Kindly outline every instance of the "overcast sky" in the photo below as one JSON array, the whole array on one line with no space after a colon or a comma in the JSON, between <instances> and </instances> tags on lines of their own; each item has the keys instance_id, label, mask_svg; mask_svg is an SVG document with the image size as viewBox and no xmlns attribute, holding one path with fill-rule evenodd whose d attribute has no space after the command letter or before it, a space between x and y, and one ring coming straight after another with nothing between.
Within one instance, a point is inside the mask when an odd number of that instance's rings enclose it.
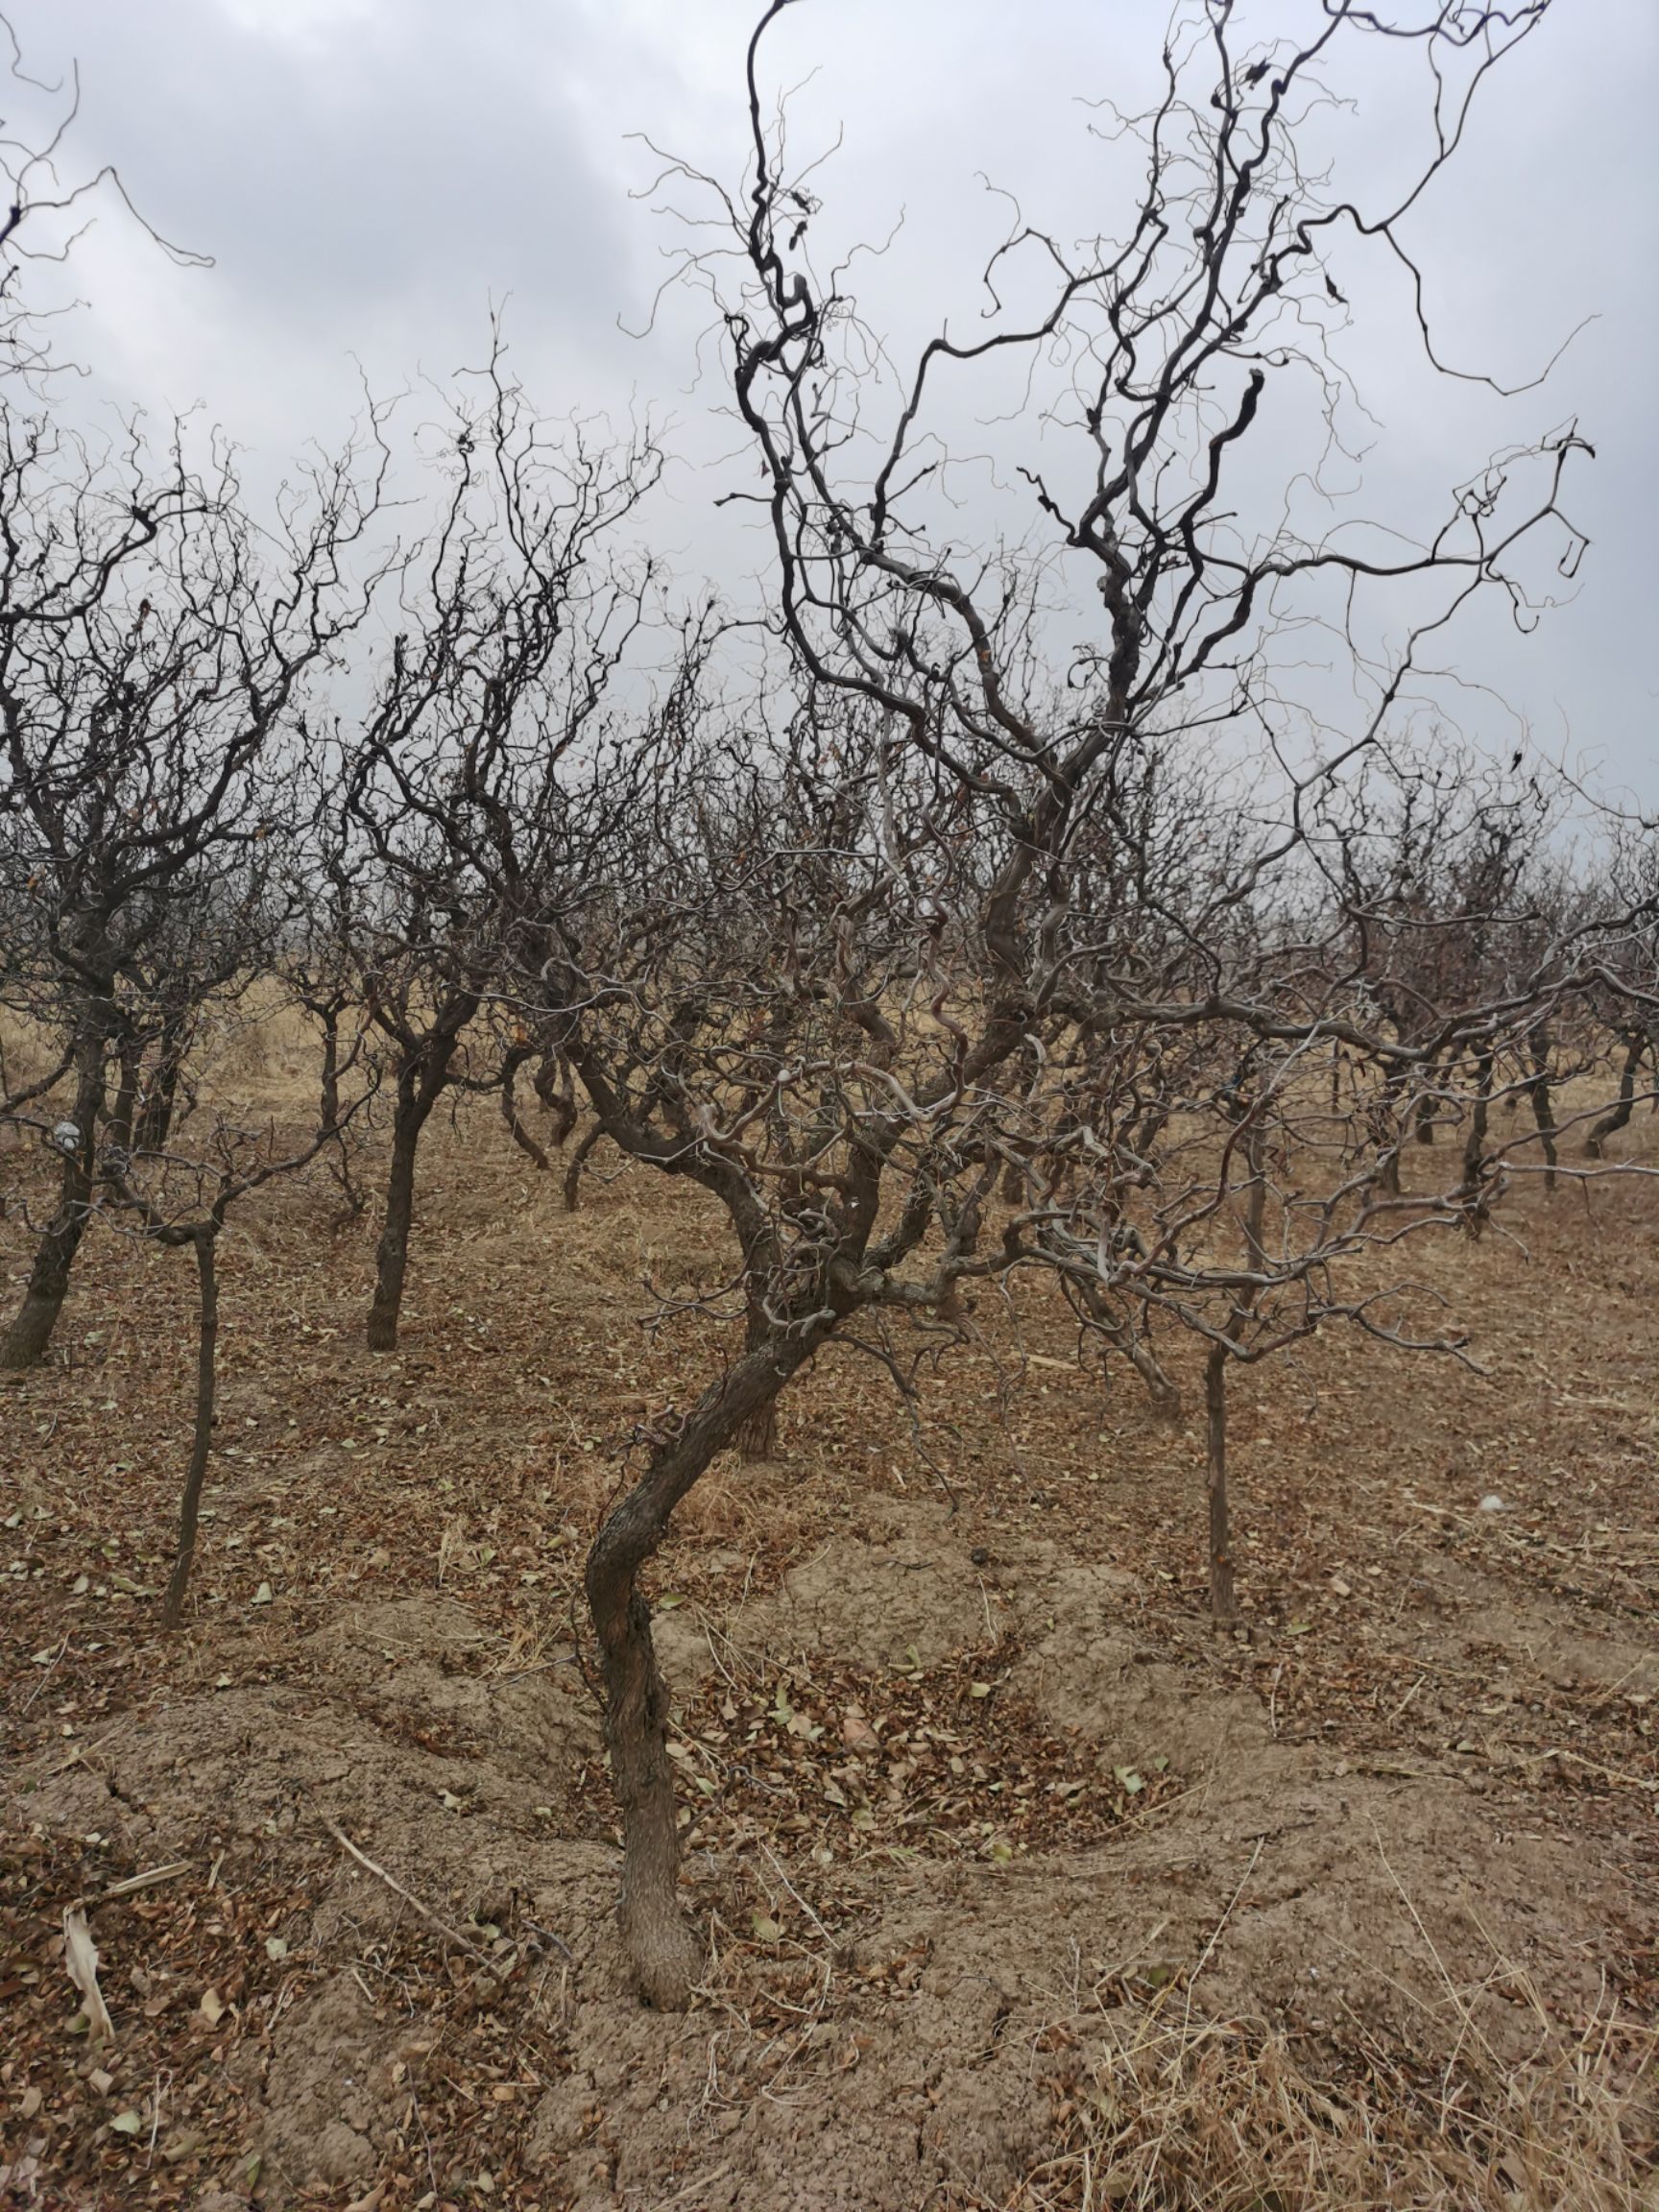
<instances>
[{"instance_id":1,"label":"overcast sky","mask_svg":"<svg viewBox=\"0 0 1659 2212\"><path fill-rule=\"evenodd\" d=\"M648 190L657 167L637 132L734 180L746 148L740 56L754 14L732 0L11 0L9 11L32 71L48 77L79 60L84 99L73 146L82 166L110 159L156 228L214 259L210 271L176 270L112 209L79 249L74 280L87 305L75 342L100 394L162 412L200 404L272 471L308 440L339 441L357 403L359 369L380 393L480 359L490 302L505 303L515 369L542 410L665 413L684 465L669 477L655 527L683 568L733 566L711 500L741 470L714 367L699 381L696 341L709 310L684 294L638 338L676 233ZM1550 20L1496 79L1469 148L1417 232L1449 350L1511 381L1534 373L1579 320L1594 315L1543 389L1507 405L1426 379L1386 314L1346 356L1379 422L1392 489L1450 487L1498 447L1576 415L1599 456L1575 483L1571 509L1593 541L1575 598L1524 643L1486 624L1468 639L1469 676L1503 689L1550 751L1570 750L1649 801L1659 795L1659 661L1650 646L1659 604L1659 411L1653 400L1659 225L1652 116L1659 110L1659 7L1651 0L1557 0ZM973 278L1007 218L976 173L1017 192L1026 212L1070 236L1113 228L1113 182L1079 97L1139 98L1158 59L1168 9L1129 0L804 0L771 50L774 81L803 81L796 145L846 135L820 186L838 235L882 236L902 206L906 226L870 294L885 332L973 308ZM1358 99L1348 156L1381 173L1411 145L1401 85L1382 79L1341 86ZM1318 18L1317 0L1240 0L1245 25L1293 30Z\"/></svg>"}]
</instances>

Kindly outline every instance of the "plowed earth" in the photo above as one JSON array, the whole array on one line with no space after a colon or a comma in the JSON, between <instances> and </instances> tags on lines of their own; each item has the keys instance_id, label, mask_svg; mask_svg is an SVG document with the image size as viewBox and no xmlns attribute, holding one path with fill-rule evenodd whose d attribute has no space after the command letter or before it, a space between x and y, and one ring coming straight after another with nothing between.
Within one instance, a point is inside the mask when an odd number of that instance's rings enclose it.
<instances>
[{"instance_id":1,"label":"plowed earth","mask_svg":"<svg viewBox=\"0 0 1659 2212\"><path fill-rule=\"evenodd\" d=\"M652 1333L653 1291L729 1276L718 1220L600 1153L574 1217L480 1107L428 1144L400 1351L362 1349L373 1235L322 1177L251 1203L224 1242L220 1426L187 1630L168 1639L155 1623L190 1424L193 1286L187 1258L102 1234L88 1240L50 1365L0 1387L0 1664L6 1735L0 1841L0 2202L111 2206L864 2208L1360 2203L1316 2175L1228 2197L1203 2134L1221 2096L1264 2097L1285 2065L1376 2136L1371 2203L1654 2203L1649 2058L1659 1980L1659 1184L1631 1177L1517 1196L1504 1234L1422 1245L1412 1267L1465 1326L1483 1373L1334 1334L1235 1382L1234 1472L1245 1633L1218 1640L1203 1620L1200 1429L1157 1418L1036 1290L981 1312L982 1341L919 1369L913 1413L868 1356L834 1351L785 1400L776 1458L715 1466L652 1572L683 1791L686 1893L710 1950L704 1991L685 2016L652 2015L625 1993L610 1923L618 1858L578 1606L581 1556L640 1421L702 1386L731 1334L692 1316ZM63 1913L85 1910L115 2035L94 2047L64 1960ZM1389 2172L1470 2156L1470 2195L1389 2195ZM1199 2083L1180 2129L1131 2110L1167 2039L1161 2086ZM1616 2115L1561 2179L1548 2161L1593 2111ZM30 1247L15 1214L0 1227L12 1301ZM1620 1142L1624 1160L1659 1160L1645 1114ZM36 1162L8 1153L0 1189L36 1189ZM1309 2142L1341 2133L1298 2088Z\"/></svg>"}]
</instances>

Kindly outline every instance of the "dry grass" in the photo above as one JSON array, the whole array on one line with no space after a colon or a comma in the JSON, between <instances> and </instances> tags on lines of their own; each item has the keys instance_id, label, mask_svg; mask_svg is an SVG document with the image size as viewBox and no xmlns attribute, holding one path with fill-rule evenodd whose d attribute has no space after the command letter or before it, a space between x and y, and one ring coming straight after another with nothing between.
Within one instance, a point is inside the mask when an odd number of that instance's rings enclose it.
<instances>
[{"instance_id":1,"label":"dry grass","mask_svg":"<svg viewBox=\"0 0 1659 2212\"><path fill-rule=\"evenodd\" d=\"M226 1246L225 1399L190 1632L168 1641L153 1625L188 1424L188 1270L113 1235L89 1239L53 1361L9 1385L0 1416L4 1697L18 1793L0 1868L7 1951L28 1973L0 2062L0 2168L36 2138L13 2115L35 2082L53 2158L92 2204L198 2204L283 2117L258 2069L286 2037L361 2082L380 2019L329 2046L310 2012L355 1972L407 2035L418 2113L362 2188L298 2182L289 2203L485 2201L444 2164L492 2174L491 2212L583 2201L589 2160L649 2145L586 2197L594 2205L795 2212L862 2126L866 2182L857 2212L1653 2212L1656 1852L1653 1313L1659 1310L1659 1184L1523 1191L1488 1238L1424 1241L1419 1270L1475 1330L1484 1376L1325 1337L1239 1384L1238 1516L1250 1640L1218 1642L1203 1626L1200 1437L1084 1362L1057 1302L1030 1292L1016 1318L985 1302L986 1341L920 1382L926 1441L957 1493L950 1513L897 1403L867 1363L828 1357L792 1390L776 1462L719 1465L686 1503L654 1585L745 1649L796 1633L779 1600L820 1554L856 1577L911 1529L899 1606L957 1574L968 1602L937 1666L878 1665L828 1640L808 1655L681 1671L679 1723L713 1791L687 1875L715 1949L703 2006L683 2024L641 2018L608 1983L609 1814L598 1759L539 1737L532 1781L443 1702L487 1677L490 1714L577 1678L582 1546L619 1479L631 1427L698 1385L725 1336L694 1317L653 1334L647 1283L718 1283L731 1263L709 1206L598 1155L576 1217L509 1146L492 1101L470 1101L424 1151L404 1349L378 1360L361 1349L374 1220L346 1222L321 1171L251 1201ZM1137 1646L1124 1683L1163 1681L1161 1717L1195 1732L1169 1770L1092 1841L1038 1777L1031 1853L1001 1864L904 1828L972 1726L1006 1833L1038 1720L965 1686L996 1601L1035 1644L1072 1567L1115 1577L1096 1628ZM257 1794L258 1721L313 1734L330 1817L453 1928L522 1880L525 1970L505 1995L476 2004L423 1924L361 1935L325 1919L342 1853ZM57 1985L63 1901L193 1851L200 1875L106 1909L111 1957L167 1968L187 2001L151 2019L120 1982L133 2043L111 2104L95 2099ZM383 1604L438 1602L478 1636L421 1662L419 1696L366 1710L318 1633ZM1232 1815L1196 1731L1246 1703L1325 1824L1278 1831L1232 1917L1214 1918L1275 1805ZM315 1039L276 1026L218 1042L209 1094L299 1120L312 1101ZM1345 1798L1430 1822L1397 1890L1401 1942L1311 1910L1381 1871ZM1453 1910L1501 1859L1497 1831L1566 1872L1496 1933L1487 1978ZM1049 1972L1072 1934L1102 1954L1171 1912L1167 1981ZM825 1798L854 1694L894 1743L867 1761L874 1828ZM166 2080L201 2140L172 2167L108 2123ZM1399 2022L1308 2000L1307 1964L1341 1936ZM994 2182L957 2154L964 2112L1001 2121L1032 2104L1032 2138ZM620 2053L567 2154L536 2138L529 2112ZM204 1731L240 1698L251 1733L211 1749L251 1837L200 1806ZM781 2182L764 2128L823 2108L835 2127ZM1111 1777L1114 1758L1050 1719L1065 1776ZM242 1975L236 2013L210 2044L189 2008ZM979 2004L993 1971L1019 1983L999 2048ZM391 1631L374 1628L361 1682L401 1682ZM816 1748L774 1718L783 1664L798 1719L823 1723ZM1643 1111L1618 1149L1653 1166L1659 1124ZM33 1148L5 1160L9 1194L43 1188ZM30 1243L14 1212L0 1257L20 1275ZM95 1794L115 1730L122 1796ZM1406 1946L1424 1976L1415 1995L1391 1984ZM946 2140L925 2177L915 2145L933 2123ZM715 2091L698 2054L724 2036Z\"/></svg>"},{"instance_id":2,"label":"dry grass","mask_svg":"<svg viewBox=\"0 0 1659 2212\"><path fill-rule=\"evenodd\" d=\"M1028 2177L1005 2212L1625 2212L1659 2201L1650 2180L1643 2196L1635 2145L1651 2131L1655 2036L1626 2030L1611 2012L1579 2037L1565 2039L1540 2015L1539 2050L1532 2063L1503 2074L1476 2064L1434 2073L1373 2044L1367 2070L1335 2080L1295 2051L1284 2033L1238 2023L1200 2023L1161 2010L1118 2008L1094 2019L1085 2077L1058 2107L1065 2147Z\"/></svg>"}]
</instances>

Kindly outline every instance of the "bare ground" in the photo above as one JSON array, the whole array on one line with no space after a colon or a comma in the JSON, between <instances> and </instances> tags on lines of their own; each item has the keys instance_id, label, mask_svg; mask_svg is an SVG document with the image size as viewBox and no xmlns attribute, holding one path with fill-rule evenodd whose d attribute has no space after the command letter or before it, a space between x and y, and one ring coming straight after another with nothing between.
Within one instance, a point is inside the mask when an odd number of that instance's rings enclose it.
<instances>
[{"instance_id":1,"label":"bare ground","mask_svg":"<svg viewBox=\"0 0 1659 2212\"><path fill-rule=\"evenodd\" d=\"M1440 2205L1655 2206L1652 2059L1659 1965L1658 1548L1659 1189L1637 1180L1522 1197L1508 1237L1436 1246L1419 1265L1472 1328L1484 1376L1334 1337L1238 1388L1236 1477L1247 1636L1217 1641L1201 1620L1200 1436L1076 1363L1064 1319L1036 1301L921 1379L917 1431L875 1365L837 1352L786 1403L777 1461L713 1471L655 1574L686 1808L687 1894L711 1945L705 1992L684 2018L643 2012L623 1991L610 1922L617 1856L575 1603L582 1552L635 1420L697 1385L718 1337L693 1323L653 1338L643 1283L721 1276L715 1224L636 1176L596 1184L572 1220L481 1112L427 1163L404 1347L391 1359L359 1348L373 1240L361 1224L329 1231L327 1187L275 1195L227 1250L221 1439L189 1630L169 1641L153 1624L189 1420L189 1270L180 1259L107 1239L88 1248L53 1366L0 1395L5 1774L0 1869L0 2200L59 2205L813 2208ZM92 2051L63 1962L62 1911L85 1903L116 2037Z\"/></svg>"}]
</instances>

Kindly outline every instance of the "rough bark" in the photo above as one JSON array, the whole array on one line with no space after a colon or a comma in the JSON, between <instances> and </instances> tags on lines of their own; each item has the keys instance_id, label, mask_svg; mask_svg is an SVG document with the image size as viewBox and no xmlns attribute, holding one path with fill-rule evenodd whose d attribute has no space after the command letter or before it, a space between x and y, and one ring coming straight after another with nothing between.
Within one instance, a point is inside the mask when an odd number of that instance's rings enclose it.
<instances>
[{"instance_id":1,"label":"rough bark","mask_svg":"<svg viewBox=\"0 0 1659 2212\"><path fill-rule=\"evenodd\" d=\"M734 1438L739 1458L743 1463L752 1464L770 1460L777 1455L778 1434L776 1402L759 1408L740 1429Z\"/></svg>"},{"instance_id":2,"label":"rough bark","mask_svg":"<svg viewBox=\"0 0 1659 2212\"><path fill-rule=\"evenodd\" d=\"M733 1439L740 1462L750 1464L767 1461L776 1455L778 1435L777 1400L775 1395L767 1399L739 1424ZM746 1319L745 1352L751 1355L762 1349L770 1337L771 1332L763 1308L751 1305Z\"/></svg>"},{"instance_id":3,"label":"rough bark","mask_svg":"<svg viewBox=\"0 0 1659 2212\"><path fill-rule=\"evenodd\" d=\"M1626 1049L1616 1100L1609 1112L1594 1124L1586 1139L1584 1149L1586 1157L1598 1159L1602 1157L1606 1140L1623 1128L1631 1118L1636 1078L1647 1044L1646 1036L1638 1030L1622 1033Z\"/></svg>"},{"instance_id":4,"label":"rough bark","mask_svg":"<svg viewBox=\"0 0 1659 2212\"><path fill-rule=\"evenodd\" d=\"M320 1089L320 1128L332 1135L339 1127L339 1007L326 1003L318 1010L323 1031L323 1051Z\"/></svg>"},{"instance_id":5,"label":"rough bark","mask_svg":"<svg viewBox=\"0 0 1659 2212\"><path fill-rule=\"evenodd\" d=\"M144 1152L158 1152L165 1148L171 1135L177 1112L178 1096L191 1040L188 1022L168 1022L161 1030L154 1077L141 1107L137 1129L137 1147Z\"/></svg>"},{"instance_id":6,"label":"rough bark","mask_svg":"<svg viewBox=\"0 0 1659 2212\"><path fill-rule=\"evenodd\" d=\"M201 1224L191 1237L199 1277L198 1381L192 1452L181 1495L179 1532L175 1562L164 1597L162 1620L164 1628L173 1629L180 1624L194 1554L202 1492L210 1453L216 1390L216 1345L218 1319L216 1266L216 1225Z\"/></svg>"},{"instance_id":7,"label":"rough bark","mask_svg":"<svg viewBox=\"0 0 1659 2212\"><path fill-rule=\"evenodd\" d=\"M568 1062L553 1052L542 1056L533 1079L533 1088L550 1117L550 1142L554 1148L562 1147L572 1133L578 1117L573 1081Z\"/></svg>"},{"instance_id":8,"label":"rough bark","mask_svg":"<svg viewBox=\"0 0 1659 2212\"><path fill-rule=\"evenodd\" d=\"M1127 1348L1127 1357L1145 1386L1152 1409L1162 1420L1176 1421L1182 1416L1183 1405L1180 1391L1148 1346L1131 1335Z\"/></svg>"},{"instance_id":9,"label":"rough bark","mask_svg":"<svg viewBox=\"0 0 1659 2212\"><path fill-rule=\"evenodd\" d=\"M513 1142L531 1159L538 1171L548 1172L551 1165L547 1152L524 1124L517 1111L516 1084L520 1056L510 1055L503 1066L500 1092L501 1110Z\"/></svg>"},{"instance_id":10,"label":"rough bark","mask_svg":"<svg viewBox=\"0 0 1659 2212\"><path fill-rule=\"evenodd\" d=\"M565 1211L572 1214L579 1210L581 1178L586 1162L604 1133L602 1123L594 1122L572 1154L566 1168L564 1184L564 1196Z\"/></svg>"},{"instance_id":11,"label":"rough bark","mask_svg":"<svg viewBox=\"0 0 1659 2212\"><path fill-rule=\"evenodd\" d=\"M77 1083L73 1118L80 1137L73 1150L63 1152L57 1207L38 1242L23 1301L0 1350L0 1370L22 1371L37 1364L47 1351L67 1293L73 1263L89 1219L95 1150L106 1100L105 1041L108 1025L92 1017L85 1025L77 1054Z\"/></svg>"},{"instance_id":12,"label":"rough bark","mask_svg":"<svg viewBox=\"0 0 1659 2212\"><path fill-rule=\"evenodd\" d=\"M129 1035L122 1040L119 1050L116 1094L109 1107L105 1126L108 1141L125 1150L131 1151L138 1101L143 1047L142 1039Z\"/></svg>"},{"instance_id":13,"label":"rough bark","mask_svg":"<svg viewBox=\"0 0 1659 2212\"><path fill-rule=\"evenodd\" d=\"M1550 1073L1550 1039L1548 1031L1540 1030L1532 1038L1530 1047L1532 1072L1527 1087L1546 1164L1545 1191L1551 1193L1555 1190L1558 1153Z\"/></svg>"},{"instance_id":14,"label":"rough bark","mask_svg":"<svg viewBox=\"0 0 1659 2212\"><path fill-rule=\"evenodd\" d=\"M1227 1474L1227 1366L1233 1354L1226 1343L1215 1342L1209 1348L1205 1372L1210 1601L1213 1623L1219 1628L1230 1628L1238 1619ZM1248 1110L1239 1133L1238 1149L1249 1174L1242 1223L1246 1258L1251 1269L1266 1271L1263 1237L1266 1205L1265 1137L1259 1108ZM1259 1291L1249 1286L1235 1299L1228 1326L1236 1342L1244 1335L1256 1307Z\"/></svg>"},{"instance_id":15,"label":"rough bark","mask_svg":"<svg viewBox=\"0 0 1659 2212\"><path fill-rule=\"evenodd\" d=\"M1209 1545L1209 1590L1212 1620L1216 1627L1230 1627L1237 1620L1237 1606L1231 1541L1226 1455L1227 1431L1226 1383L1229 1354L1223 1345L1215 1344L1208 1352L1205 1370Z\"/></svg>"},{"instance_id":16,"label":"rough bark","mask_svg":"<svg viewBox=\"0 0 1659 2212\"><path fill-rule=\"evenodd\" d=\"M673 1772L665 1745L670 1698L656 1660L648 1601L637 1584L640 1571L663 1540L674 1508L743 1425L772 1402L830 1332L822 1323L797 1336L779 1335L749 1353L705 1393L683 1423L656 1447L641 1478L608 1516L589 1552L584 1580L598 1648L606 1704L605 1732L613 1783L622 1819L624 1860L618 1913L622 1941L637 1989L646 2002L662 2009L685 2007L699 1969L700 1948L684 1916L678 1895L679 1842Z\"/></svg>"},{"instance_id":17,"label":"rough bark","mask_svg":"<svg viewBox=\"0 0 1659 2212\"><path fill-rule=\"evenodd\" d=\"M1472 1233L1478 1235L1484 1222L1486 1211L1486 1141L1488 1136L1495 1056L1490 1047L1477 1054L1477 1080L1475 1096L1462 1155L1462 1179L1456 1195L1467 1207L1465 1219Z\"/></svg>"},{"instance_id":18,"label":"rough bark","mask_svg":"<svg viewBox=\"0 0 1659 2212\"><path fill-rule=\"evenodd\" d=\"M451 1000L419 1046L408 1048L398 1068L385 1213L376 1256L376 1286L366 1328L366 1342L370 1350L390 1351L397 1347L413 1216L416 1163L421 1134L449 1081L460 1034L476 1008L476 1001L468 998Z\"/></svg>"},{"instance_id":19,"label":"rough bark","mask_svg":"<svg viewBox=\"0 0 1659 2212\"><path fill-rule=\"evenodd\" d=\"M420 1135L427 1114L412 1085L406 1097L401 1082L395 1118L384 1218L376 1254L376 1284L366 1330L366 1341L370 1350L388 1351L397 1347L413 1215L415 1174Z\"/></svg>"}]
</instances>

